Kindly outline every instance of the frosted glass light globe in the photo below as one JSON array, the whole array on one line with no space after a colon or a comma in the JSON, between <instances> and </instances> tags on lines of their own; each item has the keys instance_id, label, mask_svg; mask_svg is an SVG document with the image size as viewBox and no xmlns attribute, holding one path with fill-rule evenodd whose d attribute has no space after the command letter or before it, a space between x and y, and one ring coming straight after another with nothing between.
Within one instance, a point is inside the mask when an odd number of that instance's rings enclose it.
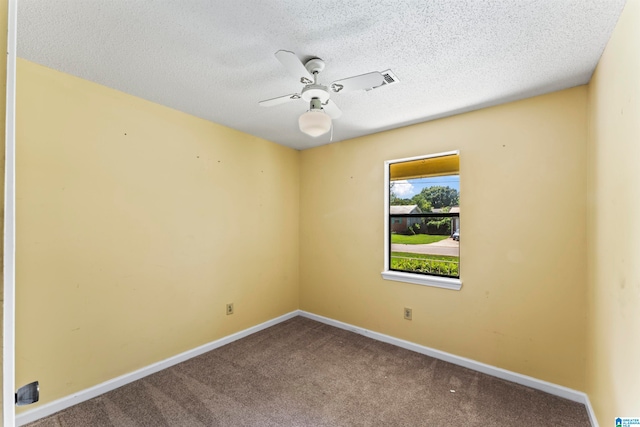
<instances>
[{"instance_id":1,"label":"frosted glass light globe","mask_svg":"<svg viewBox=\"0 0 640 427\"><path fill-rule=\"evenodd\" d=\"M327 114L322 111L316 110L312 110L302 114L299 118L299 127L302 132L313 137L317 137L326 133L331 129L331 118Z\"/></svg>"}]
</instances>

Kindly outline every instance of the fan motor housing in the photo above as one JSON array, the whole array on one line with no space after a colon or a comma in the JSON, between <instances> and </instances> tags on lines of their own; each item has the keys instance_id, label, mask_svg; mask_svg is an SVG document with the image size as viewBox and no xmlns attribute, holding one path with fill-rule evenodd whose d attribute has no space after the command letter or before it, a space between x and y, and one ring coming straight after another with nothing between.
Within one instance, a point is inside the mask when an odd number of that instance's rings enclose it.
<instances>
[{"instance_id":1,"label":"fan motor housing","mask_svg":"<svg viewBox=\"0 0 640 427\"><path fill-rule=\"evenodd\" d=\"M327 87L325 86L314 84L309 84L302 89L301 96L305 101L310 101L315 98L320 99L323 104L329 100L330 95Z\"/></svg>"}]
</instances>

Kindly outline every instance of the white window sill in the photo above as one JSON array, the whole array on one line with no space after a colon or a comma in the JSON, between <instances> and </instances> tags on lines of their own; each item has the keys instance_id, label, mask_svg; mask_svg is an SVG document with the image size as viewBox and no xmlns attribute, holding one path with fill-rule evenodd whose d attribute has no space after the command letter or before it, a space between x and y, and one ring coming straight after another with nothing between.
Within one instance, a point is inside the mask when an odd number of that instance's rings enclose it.
<instances>
[{"instance_id":1,"label":"white window sill","mask_svg":"<svg viewBox=\"0 0 640 427\"><path fill-rule=\"evenodd\" d=\"M391 271L387 270L382 272L381 274L384 279L388 280L404 282L421 285L454 290L460 290L462 285L461 279L425 275L419 274L405 273L407 272Z\"/></svg>"}]
</instances>

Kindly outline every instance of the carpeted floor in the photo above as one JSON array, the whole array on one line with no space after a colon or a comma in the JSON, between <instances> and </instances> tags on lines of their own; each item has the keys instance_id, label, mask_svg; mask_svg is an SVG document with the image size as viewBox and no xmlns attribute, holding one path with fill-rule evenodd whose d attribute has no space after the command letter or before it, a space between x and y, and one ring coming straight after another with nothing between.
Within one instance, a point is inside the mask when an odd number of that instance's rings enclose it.
<instances>
[{"instance_id":1,"label":"carpeted floor","mask_svg":"<svg viewBox=\"0 0 640 427\"><path fill-rule=\"evenodd\" d=\"M32 427L65 426L300 426L578 426L589 426L588 416L583 405L438 360L301 317L297 317L260 332L33 423Z\"/></svg>"}]
</instances>

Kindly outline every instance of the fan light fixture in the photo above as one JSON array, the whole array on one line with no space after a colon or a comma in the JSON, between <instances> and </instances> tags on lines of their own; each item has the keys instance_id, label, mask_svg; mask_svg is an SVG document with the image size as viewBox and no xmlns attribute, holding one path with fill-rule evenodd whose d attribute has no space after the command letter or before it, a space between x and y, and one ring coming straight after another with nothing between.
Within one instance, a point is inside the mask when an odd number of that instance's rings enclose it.
<instances>
[{"instance_id":1,"label":"fan light fixture","mask_svg":"<svg viewBox=\"0 0 640 427\"><path fill-rule=\"evenodd\" d=\"M310 136L315 137L325 134L331 129L332 121L330 117L320 109L320 110L313 109L302 114L299 118L299 127L302 132Z\"/></svg>"},{"instance_id":2,"label":"fan light fixture","mask_svg":"<svg viewBox=\"0 0 640 427\"><path fill-rule=\"evenodd\" d=\"M302 132L310 136L315 137L325 134L331 129L332 122L331 117L324 112L322 106L322 101L318 98L313 97L310 101L310 109L299 117L299 127Z\"/></svg>"},{"instance_id":3,"label":"fan light fixture","mask_svg":"<svg viewBox=\"0 0 640 427\"><path fill-rule=\"evenodd\" d=\"M270 107L296 100L302 100L311 104L308 111L300 116L298 120L300 131L314 138L325 134L332 130L332 120L340 118L342 111L330 98L330 91L337 92L344 92L366 90L370 90L390 83L387 77L391 78L390 70L385 71L385 75L377 71L371 72L334 81L328 87L318 82L318 75L325 69L325 64L322 59L315 57L303 63L293 51L279 50L275 53L276 57L292 76L298 81L304 85L300 92L260 101L259 106Z\"/></svg>"}]
</instances>

